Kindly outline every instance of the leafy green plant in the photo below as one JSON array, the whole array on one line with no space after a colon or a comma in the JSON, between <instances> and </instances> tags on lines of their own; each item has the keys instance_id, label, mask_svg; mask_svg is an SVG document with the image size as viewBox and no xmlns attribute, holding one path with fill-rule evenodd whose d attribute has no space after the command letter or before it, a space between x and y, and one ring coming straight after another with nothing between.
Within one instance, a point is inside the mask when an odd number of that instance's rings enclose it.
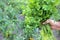
<instances>
[{"instance_id":1,"label":"leafy green plant","mask_svg":"<svg viewBox=\"0 0 60 40\"><path fill-rule=\"evenodd\" d=\"M27 5L24 7L22 8L24 8L23 13L24 16L25 14L25 21L24 25L25 29L24 28L25 34L26 34L28 39L25 40L29 40L29 37L30 39L33 35L31 34L33 34L33 30L38 27L39 28L41 28L40 35L41 33L41 37L40 40L54 40L53 35L49 26L47 25L42 25L42 23L48 19L53 15L57 13L57 11L56 7L59 3L59 0L27 0ZM25 32L25 30L26 30L26 31Z\"/></svg>"}]
</instances>

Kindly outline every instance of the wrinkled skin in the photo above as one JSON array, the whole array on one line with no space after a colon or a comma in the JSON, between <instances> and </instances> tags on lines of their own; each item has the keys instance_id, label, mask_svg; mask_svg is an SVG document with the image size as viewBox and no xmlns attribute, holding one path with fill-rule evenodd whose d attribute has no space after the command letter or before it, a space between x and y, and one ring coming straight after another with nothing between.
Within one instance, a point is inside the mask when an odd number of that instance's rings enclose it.
<instances>
[{"instance_id":1,"label":"wrinkled skin","mask_svg":"<svg viewBox=\"0 0 60 40\"><path fill-rule=\"evenodd\" d=\"M60 21L56 21L49 19L47 20L42 24L50 24L51 28L52 29L56 30L60 30Z\"/></svg>"}]
</instances>

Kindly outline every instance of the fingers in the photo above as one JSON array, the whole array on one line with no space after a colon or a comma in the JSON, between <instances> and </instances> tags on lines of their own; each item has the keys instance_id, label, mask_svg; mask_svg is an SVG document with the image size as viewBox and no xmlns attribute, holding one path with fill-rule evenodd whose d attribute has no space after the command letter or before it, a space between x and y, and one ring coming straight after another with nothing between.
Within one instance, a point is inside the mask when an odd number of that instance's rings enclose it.
<instances>
[{"instance_id":1,"label":"fingers","mask_svg":"<svg viewBox=\"0 0 60 40\"><path fill-rule=\"evenodd\" d=\"M43 24L47 24L45 21Z\"/></svg>"},{"instance_id":2,"label":"fingers","mask_svg":"<svg viewBox=\"0 0 60 40\"><path fill-rule=\"evenodd\" d=\"M47 20L42 24L46 24L51 23L51 21L53 20L49 19Z\"/></svg>"},{"instance_id":3,"label":"fingers","mask_svg":"<svg viewBox=\"0 0 60 40\"><path fill-rule=\"evenodd\" d=\"M49 20L48 20L43 23L44 24L48 24L49 22Z\"/></svg>"}]
</instances>

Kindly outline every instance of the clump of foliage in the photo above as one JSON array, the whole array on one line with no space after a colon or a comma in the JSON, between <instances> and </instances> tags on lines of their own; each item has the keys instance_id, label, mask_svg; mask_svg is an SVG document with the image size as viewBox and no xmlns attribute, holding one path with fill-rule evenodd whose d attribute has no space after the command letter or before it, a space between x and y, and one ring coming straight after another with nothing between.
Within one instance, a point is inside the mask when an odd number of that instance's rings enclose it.
<instances>
[{"instance_id":1,"label":"clump of foliage","mask_svg":"<svg viewBox=\"0 0 60 40\"><path fill-rule=\"evenodd\" d=\"M21 27L23 26L23 23L22 20L19 17L22 12L21 10L21 5L22 5L21 0L0 0L0 31L2 34L4 38L4 40L6 39L6 40L14 40L14 38L16 38L18 34ZM21 5L20 5L21 4Z\"/></svg>"},{"instance_id":2,"label":"clump of foliage","mask_svg":"<svg viewBox=\"0 0 60 40\"><path fill-rule=\"evenodd\" d=\"M40 37L41 35L40 40L54 40L50 27L47 25L42 25L42 23L48 19L53 15L57 13L57 11L56 7L59 3L59 0L27 0L27 3L25 7L21 7L24 8L23 13L24 16L25 14L25 21L24 25L25 29L24 30L26 35L28 39L25 40L29 40L29 38L32 38L33 30L36 28L41 28L40 35L41 33Z\"/></svg>"}]
</instances>

